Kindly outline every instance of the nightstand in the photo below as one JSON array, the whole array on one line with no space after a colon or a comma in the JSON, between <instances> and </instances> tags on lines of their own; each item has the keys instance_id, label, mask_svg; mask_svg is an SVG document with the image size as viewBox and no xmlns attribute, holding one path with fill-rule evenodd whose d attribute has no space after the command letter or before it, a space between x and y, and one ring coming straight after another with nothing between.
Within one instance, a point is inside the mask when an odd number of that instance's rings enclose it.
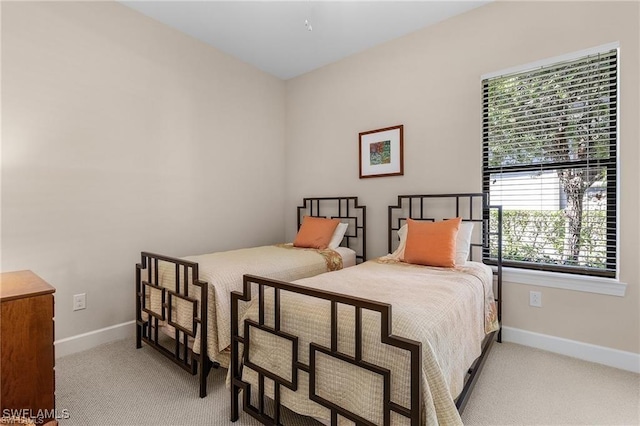
<instances>
[{"instance_id":1,"label":"nightstand","mask_svg":"<svg viewBox=\"0 0 640 426\"><path fill-rule=\"evenodd\" d=\"M31 271L25 270L0 274L0 392L0 414L8 410L24 410L34 416L46 411L47 415L55 417L54 332L54 288Z\"/></svg>"}]
</instances>

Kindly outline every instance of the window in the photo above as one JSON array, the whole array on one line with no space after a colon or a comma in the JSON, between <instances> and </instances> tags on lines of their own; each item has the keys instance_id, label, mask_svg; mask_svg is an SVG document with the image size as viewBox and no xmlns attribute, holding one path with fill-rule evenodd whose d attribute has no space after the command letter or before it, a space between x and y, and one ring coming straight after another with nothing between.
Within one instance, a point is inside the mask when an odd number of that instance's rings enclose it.
<instances>
[{"instance_id":1,"label":"window","mask_svg":"<svg viewBox=\"0 0 640 426\"><path fill-rule=\"evenodd\" d=\"M503 261L506 266L609 277L615 277L617 252L616 223L617 196L616 187L617 174L618 48L608 48L594 53L584 54L527 70L483 78L483 189L490 194L490 204L503 205ZM489 261L496 256L494 247L484 255ZM493 227L498 218L489 217Z\"/></svg>"}]
</instances>

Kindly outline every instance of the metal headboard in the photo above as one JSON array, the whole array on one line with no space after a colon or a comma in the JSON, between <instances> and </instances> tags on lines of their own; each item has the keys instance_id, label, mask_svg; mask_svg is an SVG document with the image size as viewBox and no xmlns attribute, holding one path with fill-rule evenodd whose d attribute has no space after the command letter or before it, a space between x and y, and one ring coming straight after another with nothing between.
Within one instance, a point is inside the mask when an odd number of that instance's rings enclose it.
<instances>
[{"instance_id":1,"label":"metal headboard","mask_svg":"<svg viewBox=\"0 0 640 426\"><path fill-rule=\"evenodd\" d=\"M474 230L470 246L470 260L482 261L482 251L486 247L488 227L488 212L485 218L488 196L483 193L457 193L453 194L399 195L397 205L388 207L388 249L391 254L399 241L397 232L409 217L414 220L433 221L461 217L464 222L481 223L480 231Z\"/></svg>"},{"instance_id":2,"label":"metal headboard","mask_svg":"<svg viewBox=\"0 0 640 426\"><path fill-rule=\"evenodd\" d=\"M299 230L301 225L303 216L307 215L309 216L340 219L343 222L350 223L341 245L353 249L356 253L356 259L358 263L366 261L366 206L362 206L358 204L358 197L348 196L350 197L313 197L303 198L303 205L297 207L298 214L297 225Z\"/></svg>"}]
</instances>

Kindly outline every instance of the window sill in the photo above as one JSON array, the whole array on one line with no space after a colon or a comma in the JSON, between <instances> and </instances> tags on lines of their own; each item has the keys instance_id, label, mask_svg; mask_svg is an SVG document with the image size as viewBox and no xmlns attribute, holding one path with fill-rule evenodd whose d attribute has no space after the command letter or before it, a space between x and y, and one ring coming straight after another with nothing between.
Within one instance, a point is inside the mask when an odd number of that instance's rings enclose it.
<instances>
[{"instance_id":1,"label":"window sill","mask_svg":"<svg viewBox=\"0 0 640 426\"><path fill-rule=\"evenodd\" d=\"M503 282L532 285L578 291L623 297L625 296L627 284L615 279L580 275L576 275L553 272L503 267Z\"/></svg>"}]
</instances>

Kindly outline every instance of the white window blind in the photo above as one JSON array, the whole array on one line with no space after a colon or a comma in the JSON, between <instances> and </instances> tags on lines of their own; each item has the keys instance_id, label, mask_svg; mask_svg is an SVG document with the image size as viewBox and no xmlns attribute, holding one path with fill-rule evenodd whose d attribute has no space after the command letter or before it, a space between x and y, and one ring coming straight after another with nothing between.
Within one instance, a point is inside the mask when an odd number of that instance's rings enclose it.
<instances>
[{"instance_id":1,"label":"white window blind","mask_svg":"<svg viewBox=\"0 0 640 426\"><path fill-rule=\"evenodd\" d=\"M483 79L483 189L490 194L490 203L503 205L503 260L507 266L613 277L616 272L616 211L618 83L617 48L525 71ZM494 255L490 250L484 256L490 260ZM494 226L496 218L489 218Z\"/></svg>"}]
</instances>

